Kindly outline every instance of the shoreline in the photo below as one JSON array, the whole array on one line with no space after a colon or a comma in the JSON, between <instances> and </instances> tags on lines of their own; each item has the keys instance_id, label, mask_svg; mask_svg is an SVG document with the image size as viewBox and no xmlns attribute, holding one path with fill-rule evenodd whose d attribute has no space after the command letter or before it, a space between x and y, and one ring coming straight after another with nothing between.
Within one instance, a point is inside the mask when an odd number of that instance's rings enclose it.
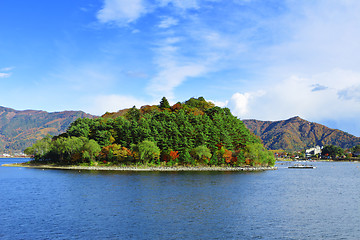
<instances>
[{"instance_id":1,"label":"shoreline","mask_svg":"<svg viewBox=\"0 0 360 240\"><path fill-rule=\"evenodd\" d=\"M183 167L185 166L177 167L135 167L131 166L127 167L107 166L58 166L44 165L40 165L18 164L15 163L11 164L4 164L0 166L5 167L23 167L41 169L47 169L70 170L75 170L98 171L121 171L150 172L154 171L155 172L160 172L183 171L229 171L238 172L242 171L249 172L257 171L276 170L279 168L275 167L208 167L204 166L194 167Z\"/></svg>"}]
</instances>

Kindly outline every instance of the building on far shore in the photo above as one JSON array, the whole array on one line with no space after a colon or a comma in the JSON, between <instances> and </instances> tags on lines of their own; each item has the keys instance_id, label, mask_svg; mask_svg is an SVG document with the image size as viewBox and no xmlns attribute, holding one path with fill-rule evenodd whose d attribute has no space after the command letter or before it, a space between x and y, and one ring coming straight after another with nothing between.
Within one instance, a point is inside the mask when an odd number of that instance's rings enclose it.
<instances>
[{"instance_id":1,"label":"building on far shore","mask_svg":"<svg viewBox=\"0 0 360 240\"><path fill-rule=\"evenodd\" d=\"M316 155L321 154L322 150L322 147L318 146L315 146L315 147L307 149L305 151L306 158L309 158Z\"/></svg>"},{"instance_id":2,"label":"building on far shore","mask_svg":"<svg viewBox=\"0 0 360 240\"><path fill-rule=\"evenodd\" d=\"M26 154L22 153L16 153L12 154L4 153L0 153L0 158L24 158L28 157Z\"/></svg>"}]
</instances>

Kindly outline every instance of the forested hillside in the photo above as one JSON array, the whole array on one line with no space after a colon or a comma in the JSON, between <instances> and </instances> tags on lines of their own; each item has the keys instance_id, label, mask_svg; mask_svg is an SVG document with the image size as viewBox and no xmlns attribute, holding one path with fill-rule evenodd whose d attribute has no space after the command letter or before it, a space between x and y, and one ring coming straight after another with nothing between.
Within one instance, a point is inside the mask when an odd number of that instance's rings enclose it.
<instances>
[{"instance_id":1,"label":"forested hillside","mask_svg":"<svg viewBox=\"0 0 360 240\"><path fill-rule=\"evenodd\" d=\"M43 111L28 110L22 111L15 110L10 108L0 107L0 153L14 153L21 152L26 148L30 146L38 140L49 134L52 135L57 135L64 132L75 119L86 117L87 118L93 118L93 116L80 111L67 111L50 113Z\"/></svg>"},{"instance_id":2,"label":"forested hillside","mask_svg":"<svg viewBox=\"0 0 360 240\"><path fill-rule=\"evenodd\" d=\"M294 117L287 120L281 121L270 121L248 120L243 120L244 124L254 133L259 136L260 136L265 146L269 149L278 150L276 149L291 150L298 150L317 145L321 146L330 145L334 145L343 148L350 148L359 144L360 144L360 138L339 130L329 128L323 125L307 121L298 117Z\"/></svg>"},{"instance_id":3,"label":"forested hillside","mask_svg":"<svg viewBox=\"0 0 360 240\"><path fill-rule=\"evenodd\" d=\"M144 106L139 109L135 107L114 113L107 113L99 119L78 119L72 123L66 132L53 138L45 138L26 150L27 154L33 154L36 160L42 162L49 162L61 164L134 164L179 165L230 165L234 166L247 165L274 165L274 156L264 148L259 138L250 132L240 120L231 114L230 109L217 107L201 97L197 99L193 97L187 101L170 106L166 98L162 99L159 105Z\"/></svg>"}]
</instances>

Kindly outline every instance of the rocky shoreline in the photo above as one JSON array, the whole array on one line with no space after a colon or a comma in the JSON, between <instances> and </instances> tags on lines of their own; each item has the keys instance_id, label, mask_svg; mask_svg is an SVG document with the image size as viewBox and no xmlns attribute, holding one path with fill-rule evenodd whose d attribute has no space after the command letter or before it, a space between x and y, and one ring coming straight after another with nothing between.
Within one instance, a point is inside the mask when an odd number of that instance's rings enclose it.
<instances>
[{"instance_id":1,"label":"rocky shoreline","mask_svg":"<svg viewBox=\"0 0 360 240\"><path fill-rule=\"evenodd\" d=\"M204 166L194 167L183 167L185 166L177 167L134 167L130 166L128 167L106 166L62 166L42 165L20 164L4 164L1 166L8 167L24 167L42 169L48 169L71 170L78 170L101 171L158 171L235 171L255 171L276 170L278 167L208 167Z\"/></svg>"}]
</instances>

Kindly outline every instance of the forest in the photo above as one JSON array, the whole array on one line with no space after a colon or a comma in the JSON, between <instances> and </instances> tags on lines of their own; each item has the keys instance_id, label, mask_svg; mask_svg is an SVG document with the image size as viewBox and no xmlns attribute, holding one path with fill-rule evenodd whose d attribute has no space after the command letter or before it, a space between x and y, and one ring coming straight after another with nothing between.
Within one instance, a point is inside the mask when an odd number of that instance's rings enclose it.
<instances>
[{"instance_id":1,"label":"forest","mask_svg":"<svg viewBox=\"0 0 360 240\"><path fill-rule=\"evenodd\" d=\"M232 115L229 109L217 107L212 103L207 101L202 97L190 99L184 102L179 102L171 106L164 96L158 105L149 105L143 106L139 109L134 107L114 113L106 113L102 117L93 119L85 118L79 118L70 125L66 132L57 136L48 136L40 140L25 150L25 153L32 156L34 162L63 165L105 165L186 166L273 166L275 162L274 154L265 149L260 139L248 130L240 119Z\"/></svg>"}]
</instances>

